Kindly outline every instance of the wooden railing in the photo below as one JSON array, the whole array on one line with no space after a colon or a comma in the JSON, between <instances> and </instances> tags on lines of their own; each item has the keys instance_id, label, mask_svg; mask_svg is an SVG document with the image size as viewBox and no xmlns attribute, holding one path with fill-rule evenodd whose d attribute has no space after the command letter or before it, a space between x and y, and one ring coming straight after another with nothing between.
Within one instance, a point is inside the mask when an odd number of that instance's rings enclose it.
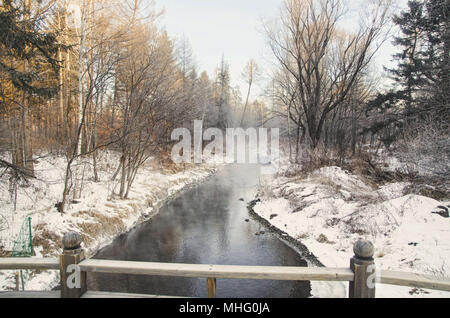
<instances>
[{"instance_id":1,"label":"wooden railing","mask_svg":"<svg viewBox=\"0 0 450 318\"><path fill-rule=\"evenodd\" d=\"M350 259L350 268L298 267L274 266L243 266L221 265L187 264L160 263L85 259L81 244L81 238L79 234L71 232L65 235L63 239L64 250L59 259L53 258L38 259L10 258L0 258L0 270L11 270L26 269L30 270L43 269L60 271L61 285L60 298L78 298L87 295L87 285L86 281L87 273L92 272L123 274L206 278L206 297L216 297L216 279L244 279L267 280L316 281L349 281L349 298L375 298L375 283L414 287L446 291L450 291L450 278L395 271L376 270L373 258L374 248L371 242L360 240L354 244L354 256ZM132 297L132 294L119 294L123 297ZM0 293L0 297L9 295L7 293ZM105 296L115 296L111 292Z\"/></svg>"}]
</instances>

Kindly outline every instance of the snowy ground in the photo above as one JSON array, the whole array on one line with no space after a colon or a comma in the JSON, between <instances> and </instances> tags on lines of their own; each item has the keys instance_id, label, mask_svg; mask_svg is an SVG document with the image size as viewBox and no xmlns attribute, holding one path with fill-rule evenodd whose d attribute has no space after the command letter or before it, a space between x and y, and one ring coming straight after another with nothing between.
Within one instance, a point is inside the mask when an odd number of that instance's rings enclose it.
<instances>
[{"instance_id":1,"label":"snowy ground","mask_svg":"<svg viewBox=\"0 0 450 318\"><path fill-rule=\"evenodd\" d=\"M362 177L336 167L327 167L316 170L305 177L275 177L271 172L288 169L286 157L264 168L258 197L262 200L254 208L255 212L283 231L302 242L327 267L348 267L353 243L361 237L371 240L376 247L375 260L379 268L414 272L450 277L450 219L433 213L442 211L438 206L449 206L450 202L440 202L427 197L406 194L408 183L392 183L379 186ZM88 256L111 242L114 237L133 228L136 224L156 213L158 206L187 186L200 182L216 170L218 162L186 167L186 171L172 172L160 172L155 163L145 166L138 175L128 200L120 200L110 196L113 189L118 186L117 182L108 181L117 167L118 161L117 154L104 151L99 159L99 174L101 182L93 183L90 165L86 165L84 188L80 203L69 206L62 216L53 205L61 199L65 161L59 157L43 157L36 166L37 180L33 180L28 187L20 187L15 213L9 191L7 179L0 179L0 251L11 249L24 218L29 214L32 218L32 225L36 257L56 257L61 251L60 240L64 233L73 230L81 233ZM377 297L449 297L450 293L378 284ZM55 287L59 280L57 271L46 271L38 274L26 272L25 290L47 290ZM312 282L313 295L317 297L347 297L347 283ZM0 290L9 290L15 286L14 272L0 270Z\"/></svg>"},{"instance_id":2,"label":"snowy ground","mask_svg":"<svg viewBox=\"0 0 450 318\"><path fill-rule=\"evenodd\" d=\"M48 157L39 159L35 168L37 176L27 187L19 187L16 211L14 209L6 178L0 179L0 251L10 251L19 232L25 216L31 216L34 248L37 257L56 257L61 251L60 241L65 232L74 231L81 233L85 250L89 256L112 241L116 236L131 229L142 220L150 217L157 211L157 207L172 196L190 185L200 182L214 172L217 166L215 163L192 166L176 173L168 171L161 172L156 163L150 163L140 170L127 200L121 200L110 196L112 189L118 186L118 181L109 181L119 162L117 154L109 152L103 152L98 160L100 183L92 182L92 172L89 163L86 167L82 196L78 204L72 204L66 208L65 214L58 213L54 205L61 200L65 165L65 160L60 157ZM47 271L37 274L26 271L25 290L48 290L57 285L59 277L57 271ZM15 285L14 271L0 271L0 290L11 290Z\"/></svg>"},{"instance_id":3,"label":"snowy ground","mask_svg":"<svg viewBox=\"0 0 450 318\"><path fill-rule=\"evenodd\" d=\"M283 177L269 178L262 184L258 195L261 200L253 209L256 213L284 232L299 240L327 267L348 267L350 258L353 254L352 247L354 242L361 237L372 241L376 247L375 258L376 265L380 268L388 270L398 270L450 277L450 219L431 212L444 211L437 206L449 207L450 202L439 202L431 198L415 195L405 195L404 191L408 183L391 183L380 187L359 176L354 175L337 167L325 167L312 172L306 177ZM377 284L377 297L450 297L450 293ZM317 297L346 297L348 284L312 282L313 295Z\"/></svg>"}]
</instances>

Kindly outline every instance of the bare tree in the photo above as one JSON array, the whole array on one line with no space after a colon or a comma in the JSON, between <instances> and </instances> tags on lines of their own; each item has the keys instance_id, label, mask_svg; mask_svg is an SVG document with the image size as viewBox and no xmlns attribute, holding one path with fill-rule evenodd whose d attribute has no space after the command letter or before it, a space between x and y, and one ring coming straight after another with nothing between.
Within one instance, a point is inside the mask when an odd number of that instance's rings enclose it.
<instances>
[{"instance_id":1,"label":"bare tree","mask_svg":"<svg viewBox=\"0 0 450 318\"><path fill-rule=\"evenodd\" d=\"M173 46L165 33L160 34L158 30L148 28L141 24L136 24L133 31L133 39L124 49L126 58L119 65L119 81L120 89L118 103L121 118L120 129L120 141L119 146L121 154L120 165L121 174L119 196L123 198L127 198L138 170L155 151L161 143L166 141L165 137L173 127L169 120L176 113L183 119L183 111L176 112L177 98L178 91L174 90L177 78L176 65L173 55Z\"/></svg>"},{"instance_id":2,"label":"bare tree","mask_svg":"<svg viewBox=\"0 0 450 318\"><path fill-rule=\"evenodd\" d=\"M108 34L107 30L109 26L104 17L98 16L94 19L96 15L102 8L100 3L95 6L93 0L86 0L81 9L81 17L79 37L79 47L78 103L77 116L78 120L73 140L71 140L67 154L67 161L62 200L58 205L59 212L63 212L70 192L72 189L74 199L80 197L82 189L80 182L83 178L80 166L84 163L83 158L92 153L95 167L97 149L118 141L116 136L112 134L102 143L97 143L96 134L100 99L108 88L108 84L111 88L115 74L115 66L122 57L113 49L117 43L124 39L122 31L113 29ZM75 172L73 168L75 163Z\"/></svg>"},{"instance_id":3,"label":"bare tree","mask_svg":"<svg viewBox=\"0 0 450 318\"><path fill-rule=\"evenodd\" d=\"M297 124L305 128L311 148L315 150L321 141L325 123L329 115L335 110L343 105L347 97L370 62L383 40L377 42L381 37L384 25L388 18L389 1L380 0L372 4L370 15L361 20L358 30L352 32L346 30L341 27L346 11L342 0L286 0L281 10L280 25L276 26L265 25L266 34L272 51L281 70L287 73L287 77L294 82L294 87L290 87L290 95L295 97L295 101L299 107L297 111L302 120L298 120ZM287 98L286 103L290 104L291 99Z\"/></svg>"},{"instance_id":4,"label":"bare tree","mask_svg":"<svg viewBox=\"0 0 450 318\"><path fill-rule=\"evenodd\" d=\"M254 83L260 75L260 71L259 67L254 60L255 59L250 59L247 63L243 73L242 72L242 76L245 80L248 88L247 93L247 95L240 123L240 127L243 124L246 112L248 105L252 87Z\"/></svg>"}]
</instances>

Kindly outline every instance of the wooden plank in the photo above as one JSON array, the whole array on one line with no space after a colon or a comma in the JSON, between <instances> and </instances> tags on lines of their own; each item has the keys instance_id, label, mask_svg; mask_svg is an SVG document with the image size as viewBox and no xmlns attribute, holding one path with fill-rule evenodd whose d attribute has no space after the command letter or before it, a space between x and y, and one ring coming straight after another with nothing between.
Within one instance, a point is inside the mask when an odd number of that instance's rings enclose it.
<instances>
[{"instance_id":1,"label":"wooden plank","mask_svg":"<svg viewBox=\"0 0 450 318\"><path fill-rule=\"evenodd\" d=\"M27 269L52 269L59 270L59 260L56 258L0 258L0 270L4 270Z\"/></svg>"},{"instance_id":2,"label":"wooden plank","mask_svg":"<svg viewBox=\"0 0 450 318\"><path fill-rule=\"evenodd\" d=\"M80 298L186 298L184 297L174 297L170 296L154 295L141 294L121 293L112 292L92 291L88 291Z\"/></svg>"},{"instance_id":3,"label":"wooden plank","mask_svg":"<svg viewBox=\"0 0 450 318\"><path fill-rule=\"evenodd\" d=\"M60 291L20 291L18 292L0 292L0 298L60 298Z\"/></svg>"},{"instance_id":4,"label":"wooden plank","mask_svg":"<svg viewBox=\"0 0 450 318\"><path fill-rule=\"evenodd\" d=\"M124 293L105 292L97 291L87 291L81 298L185 298L183 297L177 297L157 295L138 294ZM60 298L60 291L21 291L19 292L0 292L0 298Z\"/></svg>"},{"instance_id":5,"label":"wooden plank","mask_svg":"<svg viewBox=\"0 0 450 318\"><path fill-rule=\"evenodd\" d=\"M214 278L207 278L206 284L207 286L207 298L216 298L216 279Z\"/></svg>"},{"instance_id":6,"label":"wooden plank","mask_svg":"<svg viewBox=\"0 0 450 318\"><path fill-rule=\"evenodd\" d=\"M193 277L229 279L249 279L272 280L285 280L340 281L352 281L354 276L353 272L348 268L299 267L251 266L218 265L190 264L159 263L141 262L118 261L91 259L82 261L79 265L82 271L124 274L167 276Z\"/></svg>"},{"instance_id":7,"label":"wooden plank","mask_svg":"<svg viewBox=\"0 0 450 318\"><path fill-rule=\"evenodd\" d=\"M20 291L20 274L19 272L15 272L15 280L16 284L15 291Z\"/></svg>"},{"instance_id":8,"label":"wooden plank","mask_svg":"<svg viewBox=\"0 0 450 318\"><path fill-rule=\"evenodd\" d=\"M408 272L393 271L387 270L380 270L380 283L385 284L404 286L446 291L450 291L450 279L446 277L442 277L426 275Z\"/></svg>"}]
</instances>

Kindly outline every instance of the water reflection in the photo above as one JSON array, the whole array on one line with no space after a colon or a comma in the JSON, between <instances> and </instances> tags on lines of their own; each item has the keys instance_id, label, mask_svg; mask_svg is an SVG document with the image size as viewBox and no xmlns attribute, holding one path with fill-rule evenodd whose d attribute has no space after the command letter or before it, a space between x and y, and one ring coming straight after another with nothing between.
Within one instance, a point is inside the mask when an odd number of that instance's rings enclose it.
<instances>
[{"instance_id":1,"label":"water reflection","mask_svg":"<svg viewBox=\"0 0 450 318\"><path fill-rule=\"evenodd\" d=\"M246 206L254 197L259 180L259 165L233 165L226 167L216 175L198 187L186 192L162 208L159 214L150 221L139 226L129 233L118 238L110 245L101 250L94 258L124 260L181 263L248 265L300 266L306 266L306 262L293 250L271 234L257 235L264 227L249 216ZM205 278L153 277L134 275L125 275L90 273L88 279L89 289L94 290L196 297L205 297ZM310 282L304 282L245 280L222 280L217 280L217 297L310 297Z\"/></svg>"}]
</instances>

